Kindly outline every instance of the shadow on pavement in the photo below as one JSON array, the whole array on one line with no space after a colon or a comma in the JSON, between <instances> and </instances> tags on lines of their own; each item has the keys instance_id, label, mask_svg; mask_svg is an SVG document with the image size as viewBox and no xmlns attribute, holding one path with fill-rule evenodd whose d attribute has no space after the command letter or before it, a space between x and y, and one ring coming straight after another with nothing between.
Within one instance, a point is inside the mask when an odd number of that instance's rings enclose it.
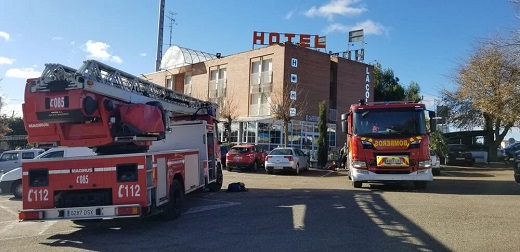
<instances>
[{"instance_id":1,"label":"shadow on pavement","mask_svg":"<svg viewBox=\"0 0 520 252\"><path fill-rule=\"evenodd\" d=\"M395 209L377 192L353 190L328 190L306 189L278 190L255 189L248 192L231 194L222 192L209 195L194 195L207 200L232 200L241 204L230 207L190 214L184 214L180 219L169 222L162 222L155 219L142 220L127 220L103 222L87 228L81 228L69 234L52 234L44 244L52 248L82 249L98 251L110 251L114 250L125 251L149 250L182 251L451 251L429 233ZM428 218L428 213L424 211L424 218Z\"/></svg>"}]
</instances>

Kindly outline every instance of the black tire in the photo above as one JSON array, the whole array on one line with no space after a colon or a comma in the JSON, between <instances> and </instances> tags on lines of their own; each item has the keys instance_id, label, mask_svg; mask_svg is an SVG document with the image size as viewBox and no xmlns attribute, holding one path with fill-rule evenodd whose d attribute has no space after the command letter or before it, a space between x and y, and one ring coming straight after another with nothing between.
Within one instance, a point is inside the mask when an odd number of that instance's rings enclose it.
<instances>
[{"instance_id":1,"label":"black tire","mask_svg":"<svg viewBox=\"0 0 520 252\"><path fill-rule=\"evenodd\" d=\"M23 194L23 190L22 181L20 180L18 180L14 182L12 186L11 191L13 193L14 197L18 199L22 198Z\"/></svg>"},{"instance_id":2,"label":"black tire","mask_svg":"<svg viewBox=\"0 0 520 252\"><path fill-rule=\"evenodd\" d=\"M354 188L361 188L362 186L362 182L360 181L352 181L352 184Z\"/></svg>"},{"instance_id":3,"label":"black tire","mask_svg":"<svg viewBox=\"0 0 520 252\"><path fill-rule=\"evenodd\" d=\"M266 173L269 174L273 174L273 170L266 169Z\"/></svg>"},{"instance_id":4,"label":"black tire","mask_svg":"<svg viewBox=\"0 0 520 252\"><path fill-rule=\"evenodd\" d=\"M209 184L208 187L211 192L217 192L221 190L223 183L223 174L221 166L219 165L217 168L216 181Z\"/></svg>"},{"instance_id":5,"label":"black tire","mask_svg":"<svg viewBox=\"0 0 520 252\"><path fill-rule=\"evenodd\" d=\"M170 198L169 202L165 204L165 207L163 212L160 216L165 220L173 220L178 218L181 214L183 206L184 191L182 187L182 185L178 180L174 180L171 186L170 191Z\"/></svg>"},{"instance_id":6,"label":"black tire","mask_svg":"<svg viewBox=\"0 0 520 252\"><path fill-rule=\"evenodd\" d=\"M232 167L226 166L226 170L228 171L232 171L234 169L230 168Z\"/></svg>"},{"instance_id":7,"label":"black tire","mask_svg":"<svg viewBox=\"0 0 520 252\"><path fill-rule=\"evenodd\" d=\"M432 174L435 176L439 176L441 174L440 169L432 169Z\"/></svg>"},{"instance_id":8,"label":"black tire","mask_svg":"<svg viewBox=\"0 0 520 252\"><path fill-rule=\"evenodd\" d=\"M259 171L258 170L258 163L256 160L252 165L251 170L255 172Z\"/></svg>"},{"instance_id":9,"label":"black tire","mask_svg":"<svg viewBox=\"0 0 520 252\"><path fill-rule=\"evenodd\" d=\"M427 181L414 181L414 186L416 189L420 189L422 190L426 189L427 185Z\"/></svg>"}]
</instances>

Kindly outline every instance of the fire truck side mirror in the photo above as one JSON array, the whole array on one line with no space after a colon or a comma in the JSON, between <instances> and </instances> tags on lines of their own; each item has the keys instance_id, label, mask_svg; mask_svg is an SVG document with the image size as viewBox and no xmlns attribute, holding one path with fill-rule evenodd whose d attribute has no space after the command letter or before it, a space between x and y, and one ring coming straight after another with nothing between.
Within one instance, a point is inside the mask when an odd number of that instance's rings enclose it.
<instances>
[{"instance_id":1,"label":"fire truck side mirror","mask_svg":"<svg viewBox=\"0 0 520 252\"><path fill-rule=\"evenodd\" d=\"M432 132L436 131L437 121L436 113L433 111L428 111L429 116L430 120L429 119L430 125L430 132Z\"/></svg>"},{"instance_id":2,"label":"fire truck side mirror","mask_svg":"<svg viewBox=\"0 0 520 252\"><path fill-rule=\"evenodd\" d=\"M348 131L348 117L349 113L344 113L346 114L341 114L341 123L342 131L343 133L347 133Z\"/></svg>"}]
</instances>

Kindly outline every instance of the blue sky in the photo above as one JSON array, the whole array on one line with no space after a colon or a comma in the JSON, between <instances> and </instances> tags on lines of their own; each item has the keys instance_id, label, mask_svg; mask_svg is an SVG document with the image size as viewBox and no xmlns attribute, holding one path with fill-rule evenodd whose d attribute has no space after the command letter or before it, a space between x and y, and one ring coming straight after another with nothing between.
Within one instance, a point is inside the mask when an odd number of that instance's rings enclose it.
<instances>
[{"instance_id":1,"label":"blue sky","mask_svg":"<svg viewBox=\"0 0 520 252\"><path fill-rule=\"evenodd\" d=\"M166 0L165 11L176 13L171 40L172 44L209 53L233 54L252 49L252 31L306 34L314 34L327 37L327 51L339 52L347 50L348 30L365 29L365 62L370 63L377 61L385 68L391 68L404 86L413 81L419 83L426 102L432 104L442 88L454 89L449 76L469 54L477 42L500 34L505 35L517 28L520 20L515 17L514 6L507 0L413 0L372 1L366 0L273 0L255 1L233 0ZM46 63L60 63L77 69L85 59L96 59L136 75L153 72L155 68L159 0L85 0L24 0L20 1L0 1L0 79L0 91L7 104L2 113L21 115L25 78L39 76ZM165 19L164 52L170 41L169 22Z\"/></svg>"}]
</instances>

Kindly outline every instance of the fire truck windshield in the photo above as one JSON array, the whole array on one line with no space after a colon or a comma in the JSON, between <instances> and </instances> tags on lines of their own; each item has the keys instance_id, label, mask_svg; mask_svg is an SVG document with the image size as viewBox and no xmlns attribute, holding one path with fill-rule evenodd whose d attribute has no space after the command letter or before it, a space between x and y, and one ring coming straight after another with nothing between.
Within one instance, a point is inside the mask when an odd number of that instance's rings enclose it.
<instances>
[{"instance_id":1,"label":"fire truck windshield","mask_svg":"<svg viewBox=\"0 0 520 252\"><path fill-rule=\"evenodd\" d=\"M383 136L394 135L400 137L422 135L426 134L426 127L424 110L418 109L359 109L354 111L353 116L353 134L360 136Z\"/></svg>"}]
</instances>

